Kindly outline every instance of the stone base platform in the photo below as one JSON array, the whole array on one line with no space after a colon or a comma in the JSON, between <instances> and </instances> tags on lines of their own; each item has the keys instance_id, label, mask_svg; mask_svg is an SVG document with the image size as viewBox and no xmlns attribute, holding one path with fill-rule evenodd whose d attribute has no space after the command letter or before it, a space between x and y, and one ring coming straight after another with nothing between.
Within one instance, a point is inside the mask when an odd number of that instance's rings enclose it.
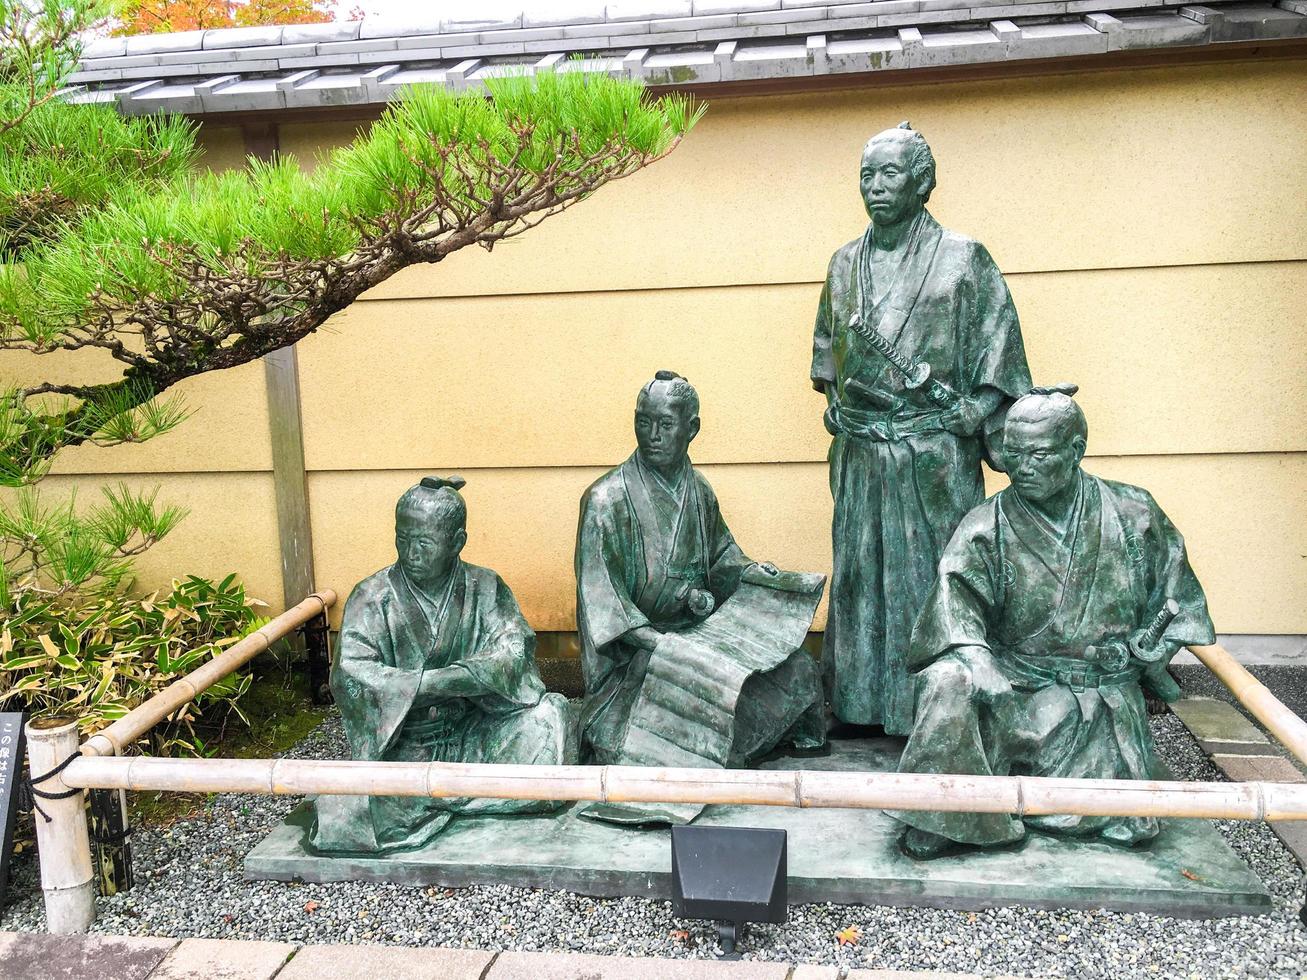
<instances>
[{"instance_id":1,"label":"stone base platform","mask_svg":"<svg viewBox=\"0 0 1307 980\"><path fill-rule=\"evenodd\" d=\"M1035 833L1017 847L986 852L969 852L917 863L897 848L899 825L881 811L747 806L709 806L695 824L782 828L788 831L789 898L792 903L827 902L975 909L1011 905L1045 908L1102 908L1189 917L1210 917L1267 913L1272 905L1265 887L1206 820L1164 820L1161 834L1144 848L1124 849L1106 843L1066 840ZM665 827L629 828L578 818L575 806L556 814L457 819L425 849L384 858L316 856L302 846L312 810L305 802L245 858L245 878L312 881L367 880L456 887L482 883L561 889L597 896L670 897L670 833ZM762 768L892 771L896 766L902 739L835 740L829 757L775 758Z\"/></svg>"}]
</instances>

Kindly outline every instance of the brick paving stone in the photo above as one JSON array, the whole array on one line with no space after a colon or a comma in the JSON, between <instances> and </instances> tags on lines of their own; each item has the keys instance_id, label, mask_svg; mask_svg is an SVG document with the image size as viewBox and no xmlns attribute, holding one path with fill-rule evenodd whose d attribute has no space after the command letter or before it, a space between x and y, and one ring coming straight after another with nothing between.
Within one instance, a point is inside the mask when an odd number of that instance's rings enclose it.
<instances>
[{"instance_id":1,"label":"brick paving stone","mask_svg":"<svg viewBox=\"0 0 1307 980\"><path fill-rule=\"evenodd\" d=\"M417 948L336 944L303 946L277 976L277 980L363 980L374 977L389 980L481 980L495 955L488 951L435 948Z\"/></svg>"},{"instance_id":2,"label":"brick paving stone","mask_svg":"<svg viewBox=\"0 0 1307 980\"><path fill-rule=\"evenodd\" d=\"M1291 761L1280 755L1223 754L1218 753L1211 756L1212 762L1220 768L1231 780L1236 782L1257 781L1301 783L1307 780Z\"/></svg>"},{"instance_id":3,"label":"brick paving stone","mask_svg":"<svg viewBox=\"0 0 1307 980\"><path fill-rule=\"evenodd\" d=\"M256 941L236 941L198 938L185 939L170 952L150 976L150 980L271 980L298 948L293 944Z\"/></svg>"},{"instance_id":4,"label":"brick paving stone","mask_svg":"<svg viewBox=\"0 0 1307 980\"><path fill-rule=\"evenodd\" d=\"M44 980L144 980L177 944L175 939L105 936L61 935L0 932L0 978L40 978Z\"/></svg>"},{"instance_id":5,"label":"brick paving stone","mask_svg":"<svg viewBox=\"0 0 1307 980\"><path fill-rule=\"evenodd\" d=\"M501 953L484 980L787 980L790 970L789 964L745 961L677 960L579 954L552 954L517 952Z\"/></svg>"}]
</instances>

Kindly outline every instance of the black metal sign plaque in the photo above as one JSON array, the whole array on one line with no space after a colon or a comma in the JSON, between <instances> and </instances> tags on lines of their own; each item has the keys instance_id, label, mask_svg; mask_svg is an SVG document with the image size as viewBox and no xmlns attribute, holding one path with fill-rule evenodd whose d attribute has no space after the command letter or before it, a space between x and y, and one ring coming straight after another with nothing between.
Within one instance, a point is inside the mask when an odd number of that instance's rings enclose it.
<instances>
[{"instance_id":1,"label":"black metal sign plaque","mask_svg":"<svg viewBox=\"0 0 1307 980\"><path fill-rule=\"evenodd\" d=\"M0 837L0 916L3 915L17 814L17 803L25 756L24 713L20 712L1 712L0 717L0 819L3 823L3 833Z\"/></svg>"}]
</instances>

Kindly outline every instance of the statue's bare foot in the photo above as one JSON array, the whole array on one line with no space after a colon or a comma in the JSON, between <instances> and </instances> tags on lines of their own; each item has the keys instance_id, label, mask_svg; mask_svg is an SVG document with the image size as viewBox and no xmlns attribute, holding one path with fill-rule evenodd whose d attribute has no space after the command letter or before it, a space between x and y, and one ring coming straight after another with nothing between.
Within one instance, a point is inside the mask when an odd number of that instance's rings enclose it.
<instances>
[{"instance_id":1,"label":"statue's bare foot","mask_svg":"<svg viewBox=\"0 0 1307 980\"><path fill-rule=\"evenodd\" d=\"M954 841L935 833L914 828L908 828L900 837L900 847L908 856L918 860L929 860L940 856L958 846Z\"/></svg>"}]
</instances>

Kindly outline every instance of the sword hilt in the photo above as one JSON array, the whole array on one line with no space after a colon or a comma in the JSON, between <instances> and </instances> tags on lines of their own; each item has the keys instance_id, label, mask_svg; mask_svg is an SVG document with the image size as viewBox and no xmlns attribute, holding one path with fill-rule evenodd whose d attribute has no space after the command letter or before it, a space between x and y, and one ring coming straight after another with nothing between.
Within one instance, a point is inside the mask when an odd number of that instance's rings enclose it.
<instances>
[{"instance_id":1,"label":"sword hilt","mask_svg":"<svg viewBox=\"0 0 1307 980\"><path fill-rule=\"evenodd\" d=\"M1159 660L1163 650L1160 645L1166 630L1178 615L1181 608L1174 599L1168 598L1140 636L1131 644L1133 653L1143 661L1151 663Z\"/></svg>"},{"instance_id":2,"label":"sword hilt","mask_svg":"<svg viewBox=\"0 0 1307 980\"><path fill-rule=\"evenodd\" d=\"M878 332L863 323L858 312L854 312L849 321L850 327L888 361L903 376L905 385L910 391L925 387L927 396L941 408L950 408L957 403L957 395L943 383L932 378L930 365L923 361L915 363L907 359L894 344Z\"/></svg>"}]
</instances>

